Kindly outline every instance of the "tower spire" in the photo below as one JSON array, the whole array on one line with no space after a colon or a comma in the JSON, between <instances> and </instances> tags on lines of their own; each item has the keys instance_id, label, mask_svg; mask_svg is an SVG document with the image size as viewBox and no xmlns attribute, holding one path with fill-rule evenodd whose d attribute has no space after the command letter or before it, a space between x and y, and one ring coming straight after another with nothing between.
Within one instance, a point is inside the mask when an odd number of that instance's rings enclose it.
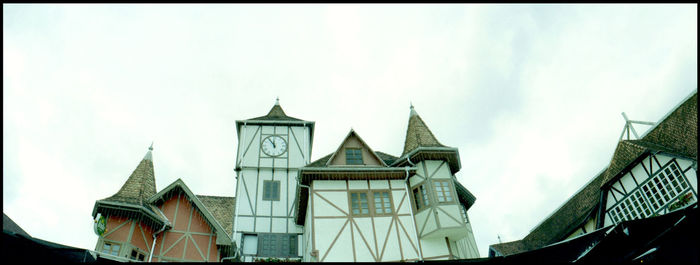
<instances>
[{"instance_id":1,"label":"tower spire","mask_svg":"<svg viewBox=\"0 0 700 265\"><path fill-rule=\"evenodd\" d=\"M276 101L275 105L277 106L281 105L279 103L279 97L276 97Z\"/></svg>"}]
</instances>

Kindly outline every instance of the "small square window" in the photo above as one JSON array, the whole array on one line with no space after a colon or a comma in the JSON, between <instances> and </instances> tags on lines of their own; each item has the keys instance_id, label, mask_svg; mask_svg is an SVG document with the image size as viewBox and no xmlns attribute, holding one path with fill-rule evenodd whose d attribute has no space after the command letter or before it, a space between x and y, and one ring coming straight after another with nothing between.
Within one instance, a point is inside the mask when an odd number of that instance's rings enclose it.
<instances>
[{"instance_id":1,"label":"small square window","mask_svg":"<svg viewBox=\"0 0 700 265\"><path fill-rule=\"evenodd\" d=\"M449 181L445 180L437 180L433 182L436 195L438 202L439 203L448 202L452 202L453 200L453 196L450 187Z\"/></svg>"},{"instance_id":2,"label":"small square window","mask_svg":"<svg viewBox=\"0 0 700 265\"><path fill-rule=\"evenodd\" d=\"M374 203L375 213L375 214L379 215L386 214L391 214L392 212L392 204L389 196L389 192L385 191L381 191L383 192L375 192L373 193L375 205Z\"/></svg>"},{"instance_id":3,"label":"small square window","mask_svg":"<svg viewBox=\"0 0 700 265\"><path fill-rule=\"evenodd\" d=\"M272 201L279 201L280 199L280 181L271 181L265 180L263 184L263 200Z\"/></svg>"},{"instance_id":4,"label":"small square window","mask_svg":"<svg viewBox=\"0 0 700 265\"><path fill-rule=\"evenodd\" d=\"M363 165L362 153L362 149L352 148L346 148L346 164L349 165Z\"/></svg>"},{"instance_id":5,"label":"small square window","mask_svg":"<svg viewBox=\"0 0 700 265\"><path fill-rule=\"evenodd\" d=\"M107 242L105 242L103 246L102 253L108 254L116 256L119 254L120 246L121 245L113 243Z\"/></svg>"}]
</instances>

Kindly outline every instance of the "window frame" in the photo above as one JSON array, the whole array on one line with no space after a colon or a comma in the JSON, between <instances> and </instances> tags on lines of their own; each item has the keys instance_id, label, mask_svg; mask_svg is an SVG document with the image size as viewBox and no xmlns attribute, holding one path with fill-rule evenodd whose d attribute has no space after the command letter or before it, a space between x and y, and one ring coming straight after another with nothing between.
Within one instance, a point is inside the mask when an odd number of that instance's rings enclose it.
<instances>
[{"instance_id":1,"label":"window frame","mask_svg":"<svg viewBox=\"0 0 700 265\"><path fill-rule=\"evenodd\" d=\"M396 211L393 199L393 195L390 189L373 189L369 190L348 190L348 195L349 215L353 217L375 217L390 216L394 215ZM360 198L363 193L367 198L367 207L368 213L362 213L361 202ZM382 209L382 213L377 213L376 203L374 194L376 193L380 194L381 203ZM353 198L352 197L353 194L358 194L358 204L360 212L359 214L354 212ZM385 207L387 202L389 203L389 212L387 212ZM382 193L386 193L387 197L385 198L381 196Z\"/></svg>"},{"instance_id":2,"label":"window frame","mask_svg":"<svg viewBox=\"0 0 700 265\"><path fill-rule=\"evenodd\" d=\"M434 192L437 205L438 204L454 204L456 201L455 194L455 190L452 186L452 179L434 179L432 181L433 187L432 191ZM440 201L441 196L445 198L445 201ZM438 191L438 187L446 189L441 190L443 191ZM450 193L449 197L444 194L448 192ZM436 183L444 183L437 186Z\"/></svg>"},{"instance_id":3,"label":"window frame","mask_svg":"<svg viewBox=\"0 0 700 265\"><path fill-rule=\"evenodd\" d=\"M413 201L414 201L413 205L416 212L419 212L427 208L429 208L432 204L429 193L429 188L427 188L427 182L422 182L421 184L417 185L412 189Z\"/></svg>"},{"instance_id":4,"label":"window frame","mask_svg":"<svg viewBox=\"0 0 700 265\"><path fill-rule=\"evenodd\" d=\"M257 233L258 243L258 247L256 256L261 257L288 258L292 258L299 257L298 252L298 240L299 234L279 233ZM266 241L270 240L274 237L274 246L269 245L265 246Z\"/></svg>"},{"instance_id":5,"label":"window frame","mask_svg":"<svg viewBox=\"0 0 700 265\"><path fill-rule=\"evenodd\" d=\"M100 251L100 253L105 254L107 254L115 256L119 256L120 250L121 252L122 245L121 243L117 243L112 241L105 241L107 240L103 241L102 248ZM109 253L105 253L104 251L105 249L105 245L110 245L110 251ZM119 247L116 254L112 254L114 245Z\"/></svg>"},{"instance_id":6,"label":"window frame","mask_svg":"<svg viewBox=\"0 0 700 265\"><path fill-rule=\"evenodd\" d=\"M280 201L280 198L281 182L276 180L264 180L263 183L263 189L262 200L267 201ZM272 185L271 190L272 188L271 194L266 192L267 190L268 185ZM276 186L276 191L275 189Z\"/></svg>"},{"instance_id":7,"label":"window frame","mask_svg":"<svg viewBox=\"0 0 700 265\"><path fill-rule=\"evenodd\" d=\"M143 251L137 248L133 248L132 247L131 252L128 258L129 260L138 261L145 261L145 259L147 256L147 254ZM135 257L134 254L134 253L136 253ZM140 259L141 258L143 259Z\"/></svg>"},{"instance_id":8,"label":"window frame","mask_svg":"<svg viewBox=\"0 0 700 265\"><path fill-rule=\"evenodd\" d=\"M348 191L349 212L350 215L356 217L366 217L371 216L373 212L372 207L373 199L370 198L369 190L365 190L361 191ZM362 213L363 208L362 207L362 202L361 198L364 194L366 198L367 209L367 213ZM357 194L357 202L359 213L354 213L355 207L354 209L353 196L355 194Z\"/></svg>"},{"instance_id":9,"label":"window frame","mask_svg":"<svg viewBox=\"0 0 700 265\"><path fill-rule=\"evenodd\" d=\"M611 206L606 208L606 212L614 224L629 220L647 218L661 213L680 197L685 195L688 191L692 191L692 186L688 183L687 176L681 171L677 161L673 160L656 170L653 175L637 185L622 198L618 200ZM609 188L604 191L609 194L613 190Z\"/></svg>"},{"instance_id":10,"label":"window frame","mask_svg":"<svg viewBox=\"0 0 700 265\"><path fill-rule=\"evenodd\" d=\"M346 165L364 165L364 161L362 152L362 148L345 148L345 159ZM354 152L352 160L350 159L351 157L349 153L350 151ZM356 157L356 155L359 155L359 160ZM354 161L351 164L350 161ZM359 163L355 163L358 162L359 161Z\"/></svg>"},{"instance_id":11,"label":"window frame","mask_svg":"<svg viewBox=\"0 0 700 265\"><path fill-rule=\"evenodd\" d=\"M389 216L394 214L393 198L391 192L391 190L372 190L371 195L372 193L372 197L371 210L372 216ZM382 209L382 213L377 213L376 203L376 199L375 194L380 194L381 205ZM389 204L388 208L389 212L386 212L386 203L385 199L387 200ZM385 198L381 196L382 193L386 193L387 197Z\"/></svg>"}]
</instances>

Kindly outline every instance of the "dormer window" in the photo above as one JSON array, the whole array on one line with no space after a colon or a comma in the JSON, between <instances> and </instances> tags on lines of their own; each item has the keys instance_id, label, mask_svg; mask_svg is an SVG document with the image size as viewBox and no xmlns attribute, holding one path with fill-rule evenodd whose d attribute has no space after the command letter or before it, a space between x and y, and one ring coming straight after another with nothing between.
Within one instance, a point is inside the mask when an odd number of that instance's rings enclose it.
<instances>
[{"instance_id":1,"label":"dormer window","mask_svg":"<svg viewBox=\"0 0 700 265\"><path fill-rule=\"evenodd\" d=\"M362 150L358 148L346 148L346 164L349 165L363 165L362 152Z\"/></svg>"}]
</instances>

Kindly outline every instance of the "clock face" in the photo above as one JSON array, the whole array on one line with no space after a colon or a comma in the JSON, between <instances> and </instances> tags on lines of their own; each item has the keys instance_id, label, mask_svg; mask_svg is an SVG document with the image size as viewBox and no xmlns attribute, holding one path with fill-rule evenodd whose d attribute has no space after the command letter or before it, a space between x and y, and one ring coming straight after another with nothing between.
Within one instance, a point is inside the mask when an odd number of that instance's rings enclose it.
<instances>
[{"instance_id":1,"label":"clock face","mask_svg":"<svg viewBox=\"0 0 700 265\"><path fill-rule=\"evenodd\" d=\"M265 138L262 143L262 151L266 154L270 156L277 156L281 155L285 153L287 149L287 142L281 137L276 135L272 135Z\"/></svg>"}]
</instances>

